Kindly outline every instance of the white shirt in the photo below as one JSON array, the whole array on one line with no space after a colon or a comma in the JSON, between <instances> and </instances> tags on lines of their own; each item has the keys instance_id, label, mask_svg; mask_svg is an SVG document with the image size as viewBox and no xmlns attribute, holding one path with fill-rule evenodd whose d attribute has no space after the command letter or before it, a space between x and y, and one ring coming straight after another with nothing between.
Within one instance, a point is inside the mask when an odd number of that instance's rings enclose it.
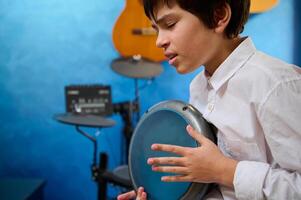
<instances>
[{"instance_id":1,"label":"white shirt","mask_svg":"<svg viewBox=\"0 0 301 200\"><path fill-rule=\"evenodd\" d=\"M218 146L225 155L239 161L234 176L234 189L219 186L223 199L248 199L252 200L259 199L301 199L301 82L301 68L283 62L256 50L250 38L246 38L217 69L211 77L206 76L204 70L194 78L190 86L190 103L198 109L208 121L214 124L218 129Z\"/></svg>"}]
</instances>

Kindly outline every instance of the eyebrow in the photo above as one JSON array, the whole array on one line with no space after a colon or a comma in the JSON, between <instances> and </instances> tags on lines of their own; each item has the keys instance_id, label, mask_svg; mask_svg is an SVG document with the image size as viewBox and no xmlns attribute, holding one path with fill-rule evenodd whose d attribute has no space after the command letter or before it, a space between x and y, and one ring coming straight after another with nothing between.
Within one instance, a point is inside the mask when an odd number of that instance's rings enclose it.
<instances>
[{"instance_id":1,"label":"eyebrow","mask_svg":"<svg viewBox=\"0 0 301 200\"><path fill-rule=\"evenodd\" d=\"M156 20L155 20L157 24L159 24L163 22L167 19L176 15L177 14L171 13L164 15L158 19Z\"/></svg>"},{"instance_id":2,"label":"eyebrow","mask_svg":"<svg viewBox=\"0 0 301 200\"><path fill-rule=\"evenodd\" d=\"M156 24L152 23L152 27L157 30L158 29L157 24L161 25L160 24L164 23L164 21L165 21L169 18L175 16L175 14L174 13L170 13L165 15L164 15L158 19L155 20L155 22Z\"/></svg>"}]
</instances>

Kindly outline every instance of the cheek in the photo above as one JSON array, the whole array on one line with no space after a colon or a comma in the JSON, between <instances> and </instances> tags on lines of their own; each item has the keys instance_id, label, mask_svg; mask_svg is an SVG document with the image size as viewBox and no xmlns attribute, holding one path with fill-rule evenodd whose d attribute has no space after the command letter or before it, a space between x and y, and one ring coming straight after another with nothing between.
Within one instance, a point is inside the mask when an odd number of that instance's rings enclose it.
<instances>
[{"instance_id":1,"label":"cheek","mask_svg":"<svg viewBox=\"0 0 301 200\"><path fill-rule=\"evenodd\" d=\"M181 49L180 50L186 55L190 55L194 54L193 52L197 51L201 49L202 49L202 43L203 43L202 39L199 34L198 34L192 30L187 31L183 32L175 36L174 40L176 45L178 46L176 47Z\"/></svg>"},{"instance_id":2,"label":"cheek","mask_svg":"<svg viewBox=\"0 0 301 200\"><path fill-rule=\"evenodd\" d=\"M187 52L190 52L186 55L189 56L191 59L191 61L194 66L197 65L199 66L204 64L204 62L206 62L210 56L212 49L211 43L210 42L210 38L202 37L202 35L194 37L192 37L190 38L188 48L189 48Z\"/></svg>"},{"instance_id":3,"label":"cheek","mask_svg":"<svg viewBox=\"0 0 301 200\"><path fill-rule=\"evenodd\" d=\"M193 36L191 33L191 31L187 31L177 30L173 36L173 41L176 46L182 50L185 50L183 51L190 49L192 40L191 39L196 36ZM185 29L184 27L183 29Z\"/></svg>"}]
</instances>

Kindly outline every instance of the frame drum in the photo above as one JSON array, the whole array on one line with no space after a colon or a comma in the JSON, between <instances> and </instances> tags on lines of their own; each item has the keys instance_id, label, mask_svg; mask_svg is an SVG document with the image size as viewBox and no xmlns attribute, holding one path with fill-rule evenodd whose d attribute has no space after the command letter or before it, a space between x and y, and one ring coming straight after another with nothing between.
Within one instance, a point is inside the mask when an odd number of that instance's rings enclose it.
<instances>
[{"instance_id":1,"label":"frame drum","mask_svg":"<svg viewBox=\"0 0 301 200\"><path fill-rule=\"evenodd\" d=\"M196 147L200 145L186 132L186 126L189 124L196 130L214 142L214 135L209 124L204 120L201 113L191 105L177 100L161 102L150 108L142 117L137 125L132 137L129 149L129 169L130 175L133 185L136 191L141 186L144 188L148 196L148 200L163 200L194 199L203 198L210 184L183 182L162 182L160 177L171 174L167 173L157 172L152 171L151 166L147 164L147 159L151 157L180 156L171 153L155 151L151 150L152 143L170 144L188 147Z\"/></svg>"}]
</instances>

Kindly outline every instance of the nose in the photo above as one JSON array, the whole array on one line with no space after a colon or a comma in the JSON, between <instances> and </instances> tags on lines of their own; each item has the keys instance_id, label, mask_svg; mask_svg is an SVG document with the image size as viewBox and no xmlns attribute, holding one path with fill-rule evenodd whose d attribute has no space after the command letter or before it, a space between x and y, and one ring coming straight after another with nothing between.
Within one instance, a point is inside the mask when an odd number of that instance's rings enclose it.
<instances>
[{"instance_id":1,"label":"nose","mask_svg":"<svg viewBox=\"0 0 301 200\"><path fill-rule=\"evenodd\" d=\"M158 32L157 38L156 41L156 45L158 48L162 48L166 49L168 47L169 43L170 43L168 38L164 32Z\"/></svg>"}]
</instances>

